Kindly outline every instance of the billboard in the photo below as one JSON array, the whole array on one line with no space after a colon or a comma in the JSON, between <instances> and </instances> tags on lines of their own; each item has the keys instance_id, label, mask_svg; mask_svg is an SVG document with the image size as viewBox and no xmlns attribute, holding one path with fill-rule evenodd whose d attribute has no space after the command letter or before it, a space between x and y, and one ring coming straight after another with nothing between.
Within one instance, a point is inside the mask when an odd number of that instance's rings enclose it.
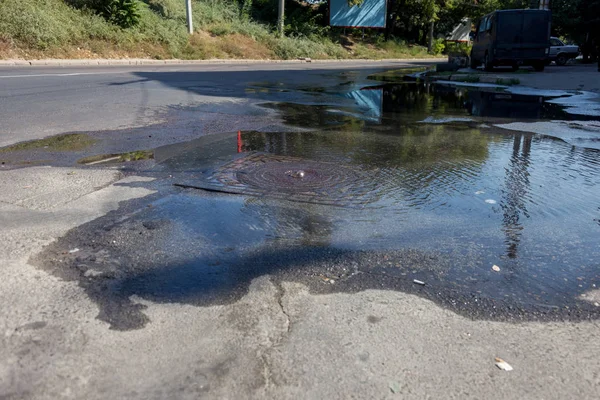
<instances>
[{"instance_id":1,"label":"billboard","mask_svg":"<svg viewBox=\"0 0 600 400\"><path fill-rule=\"evenodd\" d=\"M362 0L362 2L354 0L329 0L330 26L350 27L385 28L386 24L387 6L387 0ZM360 3L357 5L354 3Z\"/></svg>"}]
</instances>

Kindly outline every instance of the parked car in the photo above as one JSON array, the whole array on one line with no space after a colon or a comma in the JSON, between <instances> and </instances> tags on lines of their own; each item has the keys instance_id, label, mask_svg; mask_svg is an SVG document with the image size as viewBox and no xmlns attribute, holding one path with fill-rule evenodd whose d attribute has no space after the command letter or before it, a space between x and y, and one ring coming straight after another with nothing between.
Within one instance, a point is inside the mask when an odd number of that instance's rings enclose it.
<instances>
[{"instance_id":1,"label":"parked car","mask_svg":"<svg viewBox=\"0 0 600 400\"><path fill-rule=\"evenodd\" d=\"M550 50L549 54L548 65L552 60L558 65L565 65L568 61L568 60L576 58L580 53L580 48L575 45L567 45L559 39L555 37L550 37Z\"/></svg>"},{"instance_id":2,"label":"parked car","mask_svg":"<svg viewBox=\"0 0 600 400\"><path fill-rule=\"evenodd\" d=\"M473 45L470 58L471 68L476 68L483 63L485 70L489 71L498 66L510 66L515 70L522 66L532 66L537 71L543 71L549 56L551 14L548 10L507 10L495 11L483 17L479 22L473 37Z\"/></svg>"}]
</instances>

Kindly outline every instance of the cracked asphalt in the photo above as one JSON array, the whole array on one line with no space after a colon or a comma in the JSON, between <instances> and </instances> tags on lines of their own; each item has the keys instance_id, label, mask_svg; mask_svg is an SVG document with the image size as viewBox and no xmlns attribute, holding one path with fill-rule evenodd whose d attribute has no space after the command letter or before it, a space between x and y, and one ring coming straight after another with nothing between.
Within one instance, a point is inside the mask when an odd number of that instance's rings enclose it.
<instances>
[{"instance_id":1,"label":"cracked asphalt","mask_svg":"<svg viewBox=\"0 0 600 400\"><path fill-rule=\"evenodd\" d=\"M215 292L199 290L191 276L166 272L149 280L112 279L126 267L128 274L145 278L150 261L160 263L160 250L181 256L179 268L185 272L185 262L196 250L209 260L207 274L231 253L227 240L219 247L209 249L201 237L177 234L187 240L172 248L155 249L157 238L170 238L176 227L167 220L142 218L147 210L160 207L170 173L151 176L134 169L77 167L72 159L57 160L53 165L28 164L0 171L0 357L0 399L31 399L298 398L423 398L596 399L600 390L600 352L596 343L600 326L596 318L524 318L492 317L497 307L492 303L481 316L460 305L468 299L453 298L456 308L439 299L437 287L411 285L390 291L376 272L355 268L361 259L377 260L377 253L325 254L317 246L309 258L315 265L299 274L281 268L280 258L258 253L261 274L250 268L235 279L225 279ZM3 146L60 133L89 132L107 140L88 151L114 153L171 144L216 132L243 129L279 130L286 128L278 113L256 109L254 99L239 100L246 84L275 76L290 83L361 78L376 70L394 69L411 63L384 65L355 62L302 65L219 66L151 67L153 73L172 73L170 84L145 79L148 71L134 68L0 69L0 139ZM433 274L443 260L419 253L398 253L398 259L428 260ZM245 238L231 238L252 255L252 234ZM515 370L503 372L494 365L495 356L506 360ZM134 255L124 252L132 242L146 250ZM321 221L310 221L314 230L326 229ZM192 94L185 86L201 87ZM95 72L88 75L70 75L75 72Z\"/></svg>"}]
</instances>

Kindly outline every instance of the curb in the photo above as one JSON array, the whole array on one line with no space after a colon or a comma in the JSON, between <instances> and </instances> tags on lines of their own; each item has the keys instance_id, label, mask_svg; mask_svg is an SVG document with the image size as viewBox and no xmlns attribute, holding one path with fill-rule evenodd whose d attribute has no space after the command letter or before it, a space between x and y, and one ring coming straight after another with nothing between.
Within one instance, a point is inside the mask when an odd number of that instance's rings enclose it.
<instances>
[{"instance_id":1,"label":"curb","mask_svg":"<svg viewBox=\"0 0 600 400\"><path fill-rule=\"evenodd\" d=\"M128 66L151 65L198 65L247 64L289 64L312 63L375 63L398 62L438 62L443 59L437 58L415 59L389 59L375 60L367 59L355 60L351 59L337 60L313 60L309 58L292 60L247 60L225 59L201 60L176 60L128 59L56 59L34 60L0 60L0 67L5 66Z\"/></svg>"},{"instance_id":2,"label":"curb","mask_svg":"<svg viewBox=\"0 0 600 400\"><path fill-rule=\"evenodd\" d=\"M503 85L506 83L498 83L498 81L509 81L514 78L520 82L519 78L509 75L490 75L474 73L456 73L456 74L444 76L440 75L432 75L427 78L429 78L436 81L441 80L466 83L487 83ZM477 77L479 81L475 82L468 82L463 79L472 76Z\"/></svg>"}]
</instances>

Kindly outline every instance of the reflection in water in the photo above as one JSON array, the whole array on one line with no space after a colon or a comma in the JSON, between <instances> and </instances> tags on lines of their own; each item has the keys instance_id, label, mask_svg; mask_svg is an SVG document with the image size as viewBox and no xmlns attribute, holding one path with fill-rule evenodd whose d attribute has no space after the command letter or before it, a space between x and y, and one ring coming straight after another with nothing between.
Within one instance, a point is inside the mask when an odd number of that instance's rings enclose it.
<instances>
[{"instance_id":1,"label":"reflection in water","mask_svg":"<svg viewBox=\"0 0 600 400\"><path fill-rule=\"evenodd\" d=\"M538 119L544 116L543 97L537 96L529 96L495 92L473 91L468 92L468 100L466 105L471 115L483 117L511 118L518 119Z\"/></svg>"},{"instance_id":2,"label":"reflection in water","mask_svg":"<svg viewBox=\"0 0 600 400\"><path fill-rule=\"evenodd\" d=\"M412 120L433 115L471 115L481 117L525 119L572 119L573 117L563 111L561 107L545 101L551 99L539 96L531 95L512 94L488 88L478 89L441 85L430 83L406 83L404 84L389 84L376 87L371 87L347 93L346 97L355 99L358 106L363 107L365 102L362 98L367 93L381 90L383 97L381 101L370 101L368 106L369 112L361 117L368 120L373 115L387 114L394 120Z\"/></svg>"},{"instance_id":3,"label":"reflection in water","mask_svg":"<svg viewBox=\"0 0 600 400\"><path fill-rule=\"evenodd\" d=\"M325 105L311 105L281 102L279 103L273 103L263 104L262 107L275 109L281 112L284 123L291 125L300 126L304 128L325 129L336 128L342 126L346 128L355 127L359 129L365 124L365 120L353 109L349 107L338 107L333 110L331 106Z\"/></svg>"},{"instance_id":4,"label":"reflection in water","mask_svg":"<svg viewBox=\"0 0 600 400\"><path fill-rule=\"evenodd\" d=\"M331 221L324 216L317 214L310 214L299 223L303 233L303 237L301 242L303 245L320 246L325 246L329 245L331 241L332 227Z\"/></svg>"},{"instance_id":5,"label":"reflection in water","mask_svg":"<svg viewBox=\"0 0 600 400\"><path fill-rule=\"evenodd\" d=\"M244 143L243 150L248 152L259 151L328 163L332 168L337 164L339 173L344 172L343 164L360 167L369 178L368 182L356 182L364 187L372 188L370 198L411 207L447 203L456 193L467 192L473 178L479 175L487 157L489 142L500 141L499 137L483 133L477 129L464 129L453 127L416 125L407 127L401 134L377 134L369 130L359 132L351 131L287 133L244 132L242 136ZM336 178L321 183L323 190L332 190L328 185L340 183ZM347 193L360 193L355 188L347 187ZM342 183L347 184L349 180L345 179Z\"/></svg>"},{"instance_id":6,"label":"reflection in water","mask_svg":"<svg viewBox=\"0 0 600 400\"><path fill-rule=\"evenodd\" d=\"M505 187L503 195L505 197L501 204L503 212L503 230L506 236L507 254L509 258L516 258L518 254L518 249L521 238L523 227L521 216L528 218L527 204L530 187L529 174L528 169L530 162L530 158L532 135L515 134L513 148L509 166L506 170Z\"/></svg>"},{"instance_id":7,"label":"reflection in water","mask_svg":"<svg viewBox=\"0 0 600 400\"><path fill-rule=\"evenodd\" d=\"M411 121L424 115L439 114L450 114L457 113L464 114L463 99L466 92L464 89L428 84L415 84L393 85L388 85L384 86L384 91L383 110L391 116L401 116L410 117Z\"/></svg>"},{"instance_id":8,"label":"reflection in water","mask_svg":"<svg viewBox=\"0 0 600 400\"><path fill-rule=\"evenodd\" d=\"M344 96L353 100L359 108L361 113L361 117L371 122L380 123L381 114L382 114L383 89L378 87L369 87L359 90L350 92L345 94Z\"/></svg>"},{"instance_id":9,"label":"reflection in water","mask_svg":"<svg viewBox=\"0 0 600 400\"><path fill-rule=\"evenodd\" d=\"M560 106L546 102L546 97L512 94L487 88L478 90L466 88L425 83L405 83L367 87L357 90L329 95L332 102L339 103L340 96L343 100L334 107L322 104L314 105L281 102L265 104L264 107L275 108L283 113L283 118L288 124L310 128L329 129L361 130L367 125L373 128L378 127L388 129L392 128L403 131L409 123L436 116L447 117L452 116L464 118L470 116L493 118L544 119L572 119L573 117L565 113Z\"/></svg>"}]
</instances>

